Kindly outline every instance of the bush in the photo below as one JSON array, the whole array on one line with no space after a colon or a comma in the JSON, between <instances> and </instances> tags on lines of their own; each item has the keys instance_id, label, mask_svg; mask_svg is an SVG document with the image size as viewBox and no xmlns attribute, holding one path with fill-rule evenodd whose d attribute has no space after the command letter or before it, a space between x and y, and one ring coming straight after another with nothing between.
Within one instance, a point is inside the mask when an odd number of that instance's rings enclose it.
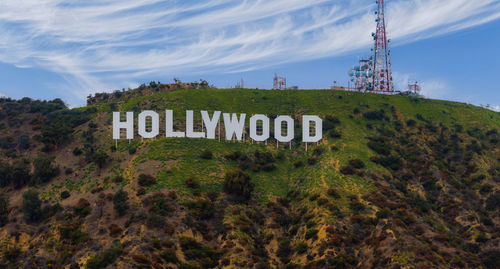
<instances>
[{"instance_id":1,"label":"bush","mask_svg":"<svg viewBox=\"0 0 500 269\"><path fill-rule=\"evenodd\" d=\"M251 181L250 175L246 173L240 169L234 169L236 170L226 172L224 186L223 184L223 189L226 193L234 196L235 200L239 202L243 202L249 200L254 189L254 185Z\"/></svg>"},{"instance_id":2,"label":"bush","mask_svg":"<svg viewBox=\"0 0 500 269\"><path fill-rule=\"evenodd\" d=\"M383 209L382 209L376 212L376 217L379 219L383 219L389 217L390 213L390 210L385 208Z\"/></svg>"},{"instance_id":3,"label":"bush","mask_svg":"<svg viewBox=\"0 0 500 269\"><path fill-rule=\"evenodd\" d=\"M204 150L201 154L200 156L203 160L204 159L208 160L213 158L213 154L212 151L208 150Z\"/></svg>"},{"instance_id":4,"label":"bush","mask_svg":"<svg viewBox=\"0 0 500 269\"><path fill-rule=\"evenodd\" d=\"M30 148L30 138L28 134L21 134L19 137L18 144L21 149L25 150Z\"/></svg>"},{"instance_id":5,"label":"bush","mask_svg":"<svg viewBox=\"0 0 500 269\"><path fill-rule=\"evenodd\" d=\"M48 183L51 179L59 174L59 166L56 165L54 161L55 157L50 157L38 156L34 161L33 163L34 167L34 177L38 180L43 183Z\"/></svg>"},{"instance_id":6,"label":"bush","mask_svg":"<svg viewBox=\"0 0 500 269\"><path fill-rule=\"evenodd\" d=\"M160 255L163 260L168 263L172 263L177 264L179 261L177 256L175 250L169 248L162 252Z\"/></svg>"},{"instance_id":7,"label":"bush","mask_svg":"<svg viewBox=\"0 0 500 269\"><path fill-rule=\"evenodd\" d=\"M81 148L77 147L75 147L72 152L74 154L72 155L79 156L83 153L83 150Z\"/></svg>"},{"instance_id":8,"label":"bush","mask_svg":"<svg viewBox=\"0 0 500 269\"><path fill-rule=\"evenodd\" d=\"M60 239L62 240L69 241L69 243L73 245L77 245L83 242L87 239L87 234L83 232L77 227L76 228L71 226L63 226L59 228Z\"/></svg>"},{"instance_id":9,"label":"bush","mask_svg":"<svg viewBox=\"0 0 500 269\"><path fill-rule=\"evenodd\" d=\"M317 157L313 156L309 157L308 158L308 165L312 165L316 164L317 160Z\"/></svg>"},{"instance_id":10,"label":"bush","mask_svg":"<svg viewBox=\"0 0 500 269\"><path fill-rule=\"evenodd\" d=\"M8 221L8 217L9 211L8 209L9 201L8 197L4 194L1 194L0 192L0 227L4 226Z\"/></svg>"},{"instance_id":11,"label":"bush","mask_svg":"<svg viewBox=\"0 0 500 269\"><path fill-rule=\"evenodd\" d=\"M108 162L109 156L107 153L102 150L98 150L98 151L93 153L91 156L91 161L95 163L100 168L101 168Z\"/></svg>"},{"instance_id":12,"label":"bush","mask_svg":"<svg viewBox=\"0 0 500 269\"><path fill-rule=\"evenodd\" d=\"M363 161L359 159L353 159L349 161L349 164L356 169L361 169L365 167L365 165Z\"/></svg>"},{"instance_id":13,"label":"bush","mask_svg":"<svg viewBox=\"0 0 500 269\"><path fill-rule=\"evenodd\" d=\"M65 190L66 191L62 191L60 195L61 199L65 199L69 197L70 197L70 195L69 191Z\"/></svg>"},{"instance_id":14,"label":"bush","mask_svg":"<svg viewBox=\"0 0 500 269\"><path fill-rule=\"evenodd\" d=\"M23 209L25 220L28 222L32 222L40 220L42 217L41 200L39 199L38 192L34 190L29 190L25 192L24 192L22 196L23 196Z\"/></svg>"},{"instance_id":15,"label":"bush","mask_svg":"<svg viewBox=\"0 0 500 269\"><path fill-rule=\"evenodd\" d=\"M333 188L329 188L327 191L327 194L331 197L335 199L341 198L340 197L340 195L337 190Z\"/></svg>"},{"instance_id":16,"label":"bush","mask_svg":"<svg viewBox=\"0 0 500 269\"><path fill-rule=\"evenodd\" d=\"M122 216L127 212L125 211L129 208L128 203L128 194L122 189L120 189L114 194L113 199L113 205L116 212L117 216Z\"/></svg>"},{"instance_id":17,"label":"bush","mask_svg":"<svg viewBox=\"0 0 500 269\"><path fill-rule=\"evenodd\" d=\"M486 209L490 211L492 211L496 209L500 209L500 193L496 193L496 194L491 195L487 198L486 203Z\"/></svg>"},{"instance_id":18,"label":"bush","mask_svg":"<svg viewBox=\"0 0 500 269\"><path fill-rule=\"evenodd\" d=\"M302 254L306 252L308 248L308 246L306 242L302 241L296 244L295 249L298 254Z\"/></svg>"},{"instance_id":19,"label":"bush","mask_svg":"<svg viewBox=\"0 0 500 269\"><path fill-rule=\"evenodd\" d=\"M87 262L85 266L85 268L90 269L97 269L106 268L108 265L113 264L116 259L121 256L123 249L122 245L119 241L115 241L111 244L113 245L108 249L97 255L87 260Z\"/></svg>"},{"instance_id":20,"label":"bush","mask_svg":"<svg viewBox=\"0 0 500 269\"><path fill-rule=\"evenodd\" d=\"M318 230L314 228L312 229L310 229L306 231L305 235L305 239L308 240L312 238L315 240L317 237Z\"/></svg>"},{"instance_id":21,"label":"bush","mask_svg":"<svg viewBox=\"0 0 500 269\"><path fill-rule=\"evenodd\" d=\"M1 162L0 160L0 187L5 187L10 185L12 180L12 170L11 165L10 167L8 163Z\"/></svg>"},{"instance_id":22,"label":"bush","mask_svg":"<svg viewBox=\"0 0 500 269\"><path fill-rule=\"evenodd\" d=\"M355 213L360 213L358 212L364 211L365 207L365 205L358 201L351 201L349 204L349 208Z\"/></svg>"},{"instance_id":23,"label":"bush","mask_svg":"<svg viewBox=\"0 0 500 269\"><path fill-rule=\"evenodd\" d=\"M363 117L369 120L381 120L385 118L385 112L384 110L380 110L378 111L370 111L363 113Z\"/></svg>"},{"instance_id":24,"label":"bush","mask_svg":"<svg viewBox=\"0 0 500 269\"><path fill-rule=\"evenodd\" d=\"M73 169L71 168L66 168L65 170L65 174L68 175L72 174L73 173Z\"/></svg>"},{"instance_id":25,"label":"bush","mask_svg":"<svg viewBox=\"0 0 500 269\"><path fill-rule=\"evenodd\" d=\"M148 187L153 185L156 184L156 180L153 176L146 174L140 174L138 178L138 184L143 187Z\"/></svg>"},{"instance_id":26,"label":"bush","mask_svg":"<svg viewBox=\"0 0 500 269\"><path fill-rule=\"evenodd\" d=\"M187 178L185 182L186 186L192 189L198 189L200 188L200 184L199 183L195 178L191 177L190 177L188 178Z\"/></svg>"},{"instance_id":27,"label":"bush","mask_svg":"<svg viewBox=\"0 0 500 269\"><path fill-rule=\"evenodd\" d=\"M487 268L500 268L500 259L497 257L500 257L500 251L496 249L492 249L494 250L489 250L485 252L481 255L482 257L483 263L486 267Z\"/></svg>"},{"instance_id":28,"label":"bush","mask_svg":"<svg viewBox=\"0 0 500 269\"><path fill-rule=\"evenodd\" d=\"M295 168L298 168L303 166L304 165L302 161L303 160L298 160L293 163L293 164Z\"/></svg>"},{"instance_id":29,"label":"bush","mask_svg":"<svg viewBox=\"0 0 500 269\"><path fill-rule=\"evenodd\" d=\"M350 165L346 165L340 168L340 172L345 175L351 175L355 174L355 172L354 168Z\"/></svg>"},{"instance_id":30,"label":"bush","mask_svg":"<svg viewBox=\"0 0 500 269\"><path fill-rule=\"evenodd\" d=\"M130 147L129 150L128 149L130 155L132 155L136 153L137 149L134 147Z\"/></svg>"},{"instance_id":31,"label":"bush","mask_svg":"<svg viewBox=\"0 0 500 269\"><path fill-rule=\"evenodd\" d=\"M292 253L292 249L290 244L290 240L287 238L283 238L285 239L280 240L276 254L284 264L287 264L290 260L290 256Z\"/></svg>"},{"instance_id":32,"label":"bush","mask_svg":"<svg viewBox=\"0 0 500 269\"><path fill-rule=\"evenodd\" d=\"M15 161L12 167L12 176L11 178L16 180L13 180L14 188L19 189L25 186L30 182L31 178L30 172L31 168L28 161L26 160L19 160Z\"/></svg>"},{"instance_id":33,"label":"bush","mask_svg":"<svg viewBox=\"0 0 500 269\"><path fill-rule=\"evenodd\" d=\"M208 246L203 245L195 240L191 238L185 237L180 237L180 244L184 254L186 260L196 260L203 266L200 268L215 268L218 264L218 260L221 255L222 254L214 250Z\"/></svg>"},{"instance_id":34,"label":"bush","mask_svg":"<svg viewBox=\"0 0 500 269\"><path fill-rule=\"evenodd\" d=\"M80 198L80 199L73 207L75 214L81 217L84 217L90 214L91 209L89 201L83 198Z\"/></svg>"}]
</instances>

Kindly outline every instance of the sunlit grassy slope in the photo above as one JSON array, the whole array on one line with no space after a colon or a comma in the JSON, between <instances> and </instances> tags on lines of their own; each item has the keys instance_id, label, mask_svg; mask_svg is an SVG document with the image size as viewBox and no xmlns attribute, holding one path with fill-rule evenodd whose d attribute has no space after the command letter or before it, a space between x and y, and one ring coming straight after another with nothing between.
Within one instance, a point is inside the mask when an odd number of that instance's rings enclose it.
<instances>
[{"instance_id":1,"label":"sunlit grassy slope","mask_svg":"<svg viewBox=\"0 0 500 269\"><path fill-rule=\"evenodd\" d=\"M248 139L244 142L230 142L201 139L180 139L162 138L141 142L138 137L131 145L126 141L120 141L118 150L126 153L130 147L138 147L138 151L132 162L132 171L136 174L147 168L139 168L142 164L152 160L159 161L160 169L154 170L160 183L152 187L149 191L164 187L172 188L187 192L191 190L185 186L185 179L191 177L200 181L202 191L221 190L225 170L238 166L236 162L227 161L225 156L236 151L253 154L257 150L271 152L278 157L275 163L278 169L270 172L251 172L256 191L261 200L265 201L272 196L282 196L297 188L311 192L320 192L330 187L339 186L347 192L363 193L373 188L373 183L368 179L357 175L346 177L339 172L339 168L353 158L359 158L373 171L385 172L384 168L369 161L374 154L367 146L367 137L375 135L376 129L388 125L394 126L394 121L373 121L363 117L363 112L384 110L386 114L402 122L412 119L425 123L442 124L451 128L457 125L463 125L468 127L500 128L500 118L498 114L462 103L396 96L325 90L304 90L280 91L241 89L211 89L207 90L182 90L159 93L129 99L122 102L99 105L98 109L106 119L109 125L111 118L110 111L139 111L148 109L160 112L166 109L174 109L174 116L178 121L177 128L184 129L185 110L195 110L195 122L201 122L200 110L212 111L217 110L228 113L247 113L247 119L253 114L266 114L272 118L277 115L289 115L296 119L296 136L302 132L298 120L303 115L333 116L341 121L335 129L342 134L340 138L331 138L327 131L320 145L310 145L307 153L301 140L295 140L290 151L287 145L281 145L277 149L275 140L271 139L267 145L251 143ZM323 152L314 165L309 165L308 160L314 153L314 149L320 147ZM211 150L215 158L208 160L200 158L202 150ZM109 132L105 132L100 140L112 142L110 125ZM304 165L297 168L293 165L301 160ZM332 146L336 146L339 150L331 150Z\"/></svg>"}]
</instances>

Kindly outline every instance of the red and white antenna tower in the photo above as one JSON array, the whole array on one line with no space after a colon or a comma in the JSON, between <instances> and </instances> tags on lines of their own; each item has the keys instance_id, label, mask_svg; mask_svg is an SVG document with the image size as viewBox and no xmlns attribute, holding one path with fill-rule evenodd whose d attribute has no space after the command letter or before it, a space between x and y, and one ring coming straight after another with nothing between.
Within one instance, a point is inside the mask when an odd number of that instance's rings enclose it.
<instances>
[{"instance_id":1,"label":"red and white antenna tower","mask_svg":"<svg viewBox=\"0 0 500 269\"><path fill-rule=\"evenodd\" d=\"M393 86L391 67L392 63L390 59L390 51L388 47L390 41L387 37L385 18L385 7L384 0L377 0L378 8L375 14L377 15L376 21L377 23L376 33L372 33L375 42L373 52L374 50L373 63L373 91L381 93L394 93L394 84Z\"/></svg>"}]
</instances>

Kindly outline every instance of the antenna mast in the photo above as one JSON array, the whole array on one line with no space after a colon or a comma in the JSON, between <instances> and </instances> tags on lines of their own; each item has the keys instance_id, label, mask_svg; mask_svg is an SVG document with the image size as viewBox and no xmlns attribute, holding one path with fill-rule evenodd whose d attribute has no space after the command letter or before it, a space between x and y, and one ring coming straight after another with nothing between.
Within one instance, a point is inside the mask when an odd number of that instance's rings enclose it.
<instances>
[{"instance_id":1,"label":"antenna mast","mask_svg":"<svg viewBox=\"0 0 500 269\"><path fill-rule=\"evenodd\" d=\"M384 93L394 93L394 88L391 67L392 63L390 59L390 55L391 53L388 47L390 41L387 37L385 18L385 5L384 0L377 0L378 9L375 14L377 15L376 21L377 23L376 33L372 33L375 42L373 52L374 52L373 61L373 88L375 92Z\"/></svg>"}]
</instances>

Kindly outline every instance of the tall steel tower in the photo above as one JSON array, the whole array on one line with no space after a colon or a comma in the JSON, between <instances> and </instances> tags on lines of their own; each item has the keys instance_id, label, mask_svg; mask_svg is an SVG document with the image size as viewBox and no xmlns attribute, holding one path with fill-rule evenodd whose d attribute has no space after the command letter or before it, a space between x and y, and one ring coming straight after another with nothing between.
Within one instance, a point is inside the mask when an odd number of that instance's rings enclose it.
<instances>
[{"instance_id":1,"label":"tall steel tower","mask_svg":"<svg viewBox=\"0 0 500 269\"><path fill-rule=\"evenodd\" d=\"M377 15L376 20L377 24L376 33L372 33L375 42L373 50L374 54L373 59L373 91L381 93L393 93L394 91L391 68L392 63L390 59L390 55L391 53L388 46L391 41L387 38L385 18L385 7L384 0L377 0L378 9L375 14Z\"/></svg>"}]
</instances>

